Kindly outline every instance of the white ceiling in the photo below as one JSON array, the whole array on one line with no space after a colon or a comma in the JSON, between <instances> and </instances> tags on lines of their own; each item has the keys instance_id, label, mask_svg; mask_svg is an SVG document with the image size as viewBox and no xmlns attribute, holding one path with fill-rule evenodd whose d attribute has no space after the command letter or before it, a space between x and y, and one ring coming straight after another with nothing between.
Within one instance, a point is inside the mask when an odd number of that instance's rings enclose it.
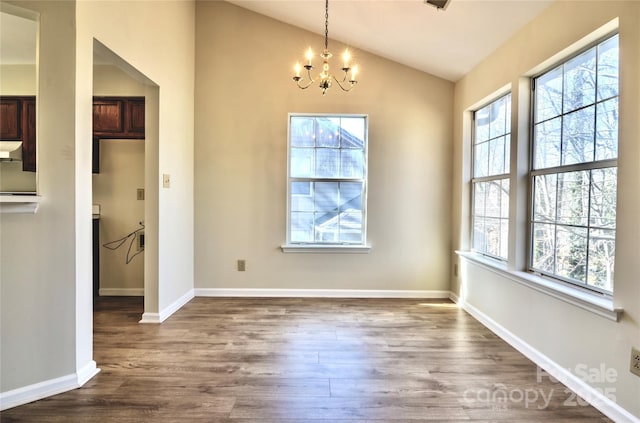
<instances>
[{"instance_id":1,"label":"white ceiling","mask_svg":"<svg viewBox=\"0 0 640 423\"><path fill-rule=\"evenodd\" d=\"M440 77L453 81L457 81L513 35L519 29L550 5L555 0L451 0L446 10L442 11L425 4L420 0L329 0L329 36L355 48L367 51ZM226 0L239 6L322 35L324 34L324 0ZM0 13L0 63L5 64L35 63L36 35L37 26L34 21L7 14ZM308 46L301 46L301 53Z\"/></svg>"},{"instance_id":2,"label":"white ceiling","mask_svg":"<svg viewBox=\"0 0 640 423\"><path fill-rule=\"evenodd\" d=\"M361 50L367 51L451 81L456 81L471 70L553 2L555 0L451 0L446 10L439 10L418 0L329 0L329 37ZM319 34L324 35L324 0L226 0L236 5ZM302 52L307 46L301 46Z\"/></svg>"}]
</instances>

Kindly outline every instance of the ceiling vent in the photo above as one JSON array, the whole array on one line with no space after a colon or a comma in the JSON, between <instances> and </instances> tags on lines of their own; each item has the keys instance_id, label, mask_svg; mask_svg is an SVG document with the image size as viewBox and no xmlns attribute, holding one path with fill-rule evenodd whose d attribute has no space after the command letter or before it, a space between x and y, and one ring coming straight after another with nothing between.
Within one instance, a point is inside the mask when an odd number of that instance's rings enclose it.
<instances>
[{"instance_id":1,"label":"ceiling vent","mask_svg":"<svg viewBox=\"0 0 640 423\"><path fill-rule=\"evenodd\" d=\"M449 4L451 0L424 0L424 3L435 7L439 10L445 10Z\"/></svg>"}]
</instances>

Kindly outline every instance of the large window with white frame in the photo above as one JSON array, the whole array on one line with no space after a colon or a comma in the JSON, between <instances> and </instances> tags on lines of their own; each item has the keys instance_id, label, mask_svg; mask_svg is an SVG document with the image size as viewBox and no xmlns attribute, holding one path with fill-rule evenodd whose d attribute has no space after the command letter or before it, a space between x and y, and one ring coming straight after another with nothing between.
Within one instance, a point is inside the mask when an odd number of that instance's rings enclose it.
<instances>
[{"instance_id":1,"label":"large window with white frame","mask_svg":"<svg viewBox=\"0 0 640 423\"><path fill-rule=\"evenodd\" d=\"M509 188L511 125L511 94L507 94L478 110L473 113L474 129L473 133L472 200L472 248L476 252L506 261L508 254L509 207Z\"/></svg>"},{"instance_id":2,"label":"large window with white frame","mask_svg":"<svg viewBox=\"0 0 640 423\"><path fill-rule=\"evenodd\" d=\"M306 245L349 245L364 246L366 241L367 138L367 115L323 115L289 114L288 147L288 196L287 243Z\"/></svg>"},{"instance_id":3,"label":"large window with white frame","mask_svg":"<svg viewBox=\"0 0 640 423\"><path fill-rule=\"evenodd\" d=\"M533 79L533 112L531 185L532 189L530 270L603 293L613 293L614 281L618 141L618 107L619 67L618 34L604 40Z\"/></svg>"}]
</instances>

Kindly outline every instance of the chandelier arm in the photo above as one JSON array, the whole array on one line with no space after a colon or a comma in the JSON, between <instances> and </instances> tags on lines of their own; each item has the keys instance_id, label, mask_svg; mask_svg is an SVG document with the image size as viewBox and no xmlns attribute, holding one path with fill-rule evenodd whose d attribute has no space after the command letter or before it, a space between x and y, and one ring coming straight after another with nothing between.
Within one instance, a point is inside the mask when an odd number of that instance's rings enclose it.
<instances>
[{"instance_id":1,"label":"chandelier arm","mask_svg":"<svg viewBox=\"0 0 640 423\"><path fill-rule=\"evenodd\" d=\"M346 76L345 74L345 78L341 81L334 77L333 75L333 78L338 85L343 91L348 92L352 89L357 82L358 81L349 81L348 80L349 84L348 88L345 88L341 83L346 81Z\"/></svg>"}]
</instances>

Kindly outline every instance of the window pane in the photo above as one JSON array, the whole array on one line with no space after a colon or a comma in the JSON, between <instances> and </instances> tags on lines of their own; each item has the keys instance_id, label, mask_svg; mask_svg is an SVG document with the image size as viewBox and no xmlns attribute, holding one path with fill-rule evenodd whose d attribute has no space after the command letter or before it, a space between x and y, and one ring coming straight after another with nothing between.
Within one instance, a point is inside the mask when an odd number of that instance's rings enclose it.
<instances>
[{"instance_id":1,"label":"window pane","mask_svg":"<svg viewBox=\"0 0 640 423\"><path fill-rule=\"evenodd\" d=\"M501 226L500 219L486 218L485 223L484 233L486 246L485 252L495 256L499 256L500 252L500 246Z\"/></svg>"},{"instance_id":2,"label":"window pane","mask_svg":"<svg viewBox=\"0 0 640 423\"><path fill-rule=\"evenodd\" d=\"M291 148L290 156L291 158L290 172L292 177L308 177L312 176L314 165L314 149L308 148Z\"/></svg>"},{"instance_id":3,"label":"window pane","mask_svg":"<svg viewBox=\"0 0 640 423\"><path fill-rule=\"evenodd\" d=\"M501 182L501 217L504 219L508 219L509 215L509 191L510 181L507 179L503 179Z\"/></svg>"},{"instance_id":4,"label":"window pane","mask_svg":"<svg viewBox=\"0 0 640 423\"><path fill-rule=\"evenodd\" d=\"M335 178L339 177L339 170L340 150L336 149L326 149L316 149L316 167L315 176L321 178Z\"/></svg>"},{"instance_id":5,"label":"window pane","mask_svg":"<svg viewBox=\"0 0 640 423\"><path fill-rule=\"evenodd\" d=\"M586 270L587 262L586 258L587 248L587 229L574 227L558 226L556 232L556 275L576 280L582 282L586 282Z\"/></svg>"},{"instance_id":6,"label":"window pane","mask_svg":"<svg viewBox=\"0 0 640 423\"><path fill-rule=\"evenodd\" d=\"M598 46L598 101L612 97L617 96L619 91L619 51L618 47L619 39L618 34Z\"/></svg>"},{"instance_id":7,"label":"window pane","mask_svg":"<svg viewBox=\"0 0 640 423\"><path fill-rule=\"evenodd\" d=\"M564 224L586 226L588 217L589 207L589 185L590 183L588 171L567 172L558 175L558 198L557 202L558 210L557 221Z\"/></svg>"},{"instance_id":8,"label":"window pane","mask_svg":"<svg viewBox=\"0 0 640 423\"><path fill-rule=\"evenodd\" d=\"M618 98L616 97L597 105L596 135L596 160L615 159L618 157Z\"/></svg>"},{"instance_id":9,"label":"window pane","mask_svg":"<svg viewBox=\"0 0 640 423\"><path fill-rule=\"evenodd\" d=\"M489 146L489 142L484 142L484 143L476 145L474 150L474 177L482 177L488 175L488 162Z\"/></svg>"},{"instance_id":10,"label":"window pane","mask_svg":"<svg viewBox=\"0 0 640 423\"><path fill-rule=\"evenodd\" d=\"M362 192L363 184L359 182L344 182L340 184L340 212L353 211L362 211Z\"/></svg>"},{"instance_id":11,"label":"window pane","mask_svg":"<svg viewBox=\"0 0 640 423\"><path fill-rule=\"evenodd\" d=\"M556 174L551 174L547 175L539 175L534 178L534 210L533 217L536 222L555 222L556 218L556 198L557 176Z\"/></svg>"},{"instance_id":12,"label":"window pane","mask_svg":"<svg viewBox=\"0 0 640 423\"><path fill-rule=\"evenodd\" d=\"M591 106L569 114L565 115L563 123L562 146L562 164L565 165L589 162L594 160L594 115L595 107Z\"/></svg>"},{"instance_id":13,"label":"window pane","mask_svg":"<svg viewBox=\"0 0 640 423\"><path fill-rule=\"evenodd\" d=\"M609 291L613 291L614 270L615 256L615 230L602 230L596 229L589 232L589 268L587 280L587 284L602 289Z\"/></svg>"},{"instance_id":14,"label":"window pane","mask_svg":"<svg viewBox=\"0 0 640 423\"><path fill-rule=\"evenodd\" d=\"M590 225L595 227L615 229L616 223L617 175L617 168L609 168L605 169L596 169L592 171L591 194Z\"/></svg>"},{"instance_id":15,"label":"window pane","mask_svg":"<svg viewBox=\"0 0 640 423\"><path fill-rule=\"evenodd\" d=\"M490 138L493 138L504 135L506 132L506 106L507 98L503 97L493 102L490 106L490 117L491 121L490 128Z\"/></svg>"},{"instance_id":16,"label":"window pane","mask_svg":"<svg viewBox=\"0 0 640 423\"><path fill-rule=\"evenodd\" d=\"M500 249L499 256L506 259L508 256L508 240L509 228L509 224L508 220L502 219L500 222L501 227L500 242Z\"/></svg>"},{"instance_id":17,"label":"window pane","mask_svg":"<svg viewBox=\"0 0 640 423\"><path fill-rule=\"evenodd\" d=\"M474 203L474 216L485 216L485 209L486 199L485 197L486 193L486 189L487 183L483 182L477 182L473 184L474 188L474 195L473 199Z\"/></svg>"},{"instance_id":18,"label":"window pane","mask_svg":"<svg viewBox=\"0 0 640 423\"><path fill-rule=\"evenodd\" d=\"M543 272L552 273L554 272L555 262L555 225L535 223L533 226L533 250L532 267Z\"/></svg>"},{"instance_id":19,"label":"window pane","mask_svg":"<svg viewBox=\"0 0 640 423\"><path fill-rule=\"evenodd\" d=\"M291 182L291 211L313 211L314 209L313 193L310 182Z\"/></svg>"},{"instance_id":20,"label":"window pane","mask_svg":"<svg viewBox=\"0 0 640 423\"><path fill-rule=\"evenodd\" d=\"M596 70L596 54L595 49L590 49L573 59L567 62L564 67L564 114L595 102Z\"/></svg>"},{"instance_id":21,"label":"window pane","mask_svg":"<svg viewBox=\"0 0 640 423\"><path fill-rule=\"evenodd\" d=\"M292 242L313 242L314 238L314 218L313 213L293 212L292 211L290 219L290 236Z\"/></svg>"},{"instance_id":22,"label":"window pane","mask_svg":"<svg viewBox=\"0 0 640 423\"><path fill-rule=\"evenodd\" d=\"M473 248L477 251L484 252L487 250L485 237L484 218L482 217L475 217L473 220Z\"/></svg>"},{"instance_id":23,"label":"window pane","mask_svg":"<svg viewBox=\"0 0 640 423\"><path fill-rule=\"evenodd\" d=\"M561 117L535 125L534 130L534 143L535 147L534 156L534 168L539 169L560 166L561 131Z\"/></svg>"},{"instance_id":24,"label":"window pane","mask_svg":"<svg viewBox=\"0 0 640 423\"><path fill-rule=\"evenodd\" d=\"M343 118L341 120L341 141L340 146L343 148L351 148L362 149L364 148L365 130L365 119L360 117L354 118Z\"/></svg>"},{"instance_id":25,"label":"window pane","mask_svg":"<svg viewBox=\"0 0 640 423\"><path fill-rule=\"evenodd\" d=\"M354 178L360 178L364 177L364 152L361 150L351 149L346 150L341 150L341 177Z\"/></svg>"},{"instance_id":26,"label":"window pane","mask_svg":"<svg viewBox=\"0 0 640 423\"><path fill-rule=\"evenodd\" d=\"M492 181L487 183L488 187L486 205L486 209L485 216L490 217L494 217L499 218L501 213L501 183L498 179L498 181Z\"/></svg>"},{"instance_id":27,"label":"window pane","mask_svg":"<svg viewBox=\"0 0 640 423\"><path fill-rule=\"evenodd\" d=\"M474 116L475 118L475 129L474 136L476 144L489 140L490 116L490 106L487 106L475 112Z\"/></svg>"},{"instance_id":28,"label":"window pane","mask_svg":"<svg viewBox=\"0 0 640 423\"><path fill-rule=\"evenodd\" d=\"M339 147L340 127L340 118L326 118L316 118L316 147Z\"/></svg>"},{"instance_id":29,"label":"window pane","mask_svg":"<svg viewBox=\"0 0 640 423\"><path fill-rule=\"evenodd\" d=\"M504 146L505 142L505 137L500 137L489 141L489 152L488 156L489 168L489 175L500 175L505 173L505 150Z\"/></svg>"},{"instance_id":30,"label":"window pane","mask_svg":"<svg viewBox=\"0 0 640 423\"><path fill-rule=\"evenodd\" d=\"M338 212L338 201L339 197L338 192L338 182L316 182L314 185L314 197L315 211L331 211Z\"/></svg>"},{"instance_id":31,"label":"window pane","mask_svg":"<svg viewBox=\"0 0 640 423\"><path fill-rule=\"evenodd\" d=\"M541 122L562 114L562 67L559 67L537 78L536 83L535 96L534 123Z\"/></svg>"},{"instance_id":32,"label":"window pane","mask_svg":"<svg viewBox=\"0 0 640 423\"><path fill-rule=\"evenodd\" d=\"M315 242L338 242L338 213L332 212L321 213L315 212Z\"/></svg>"},{"instance_id":33,"label":"window pane","mask_svg":"<svg viewBox=\"0 0 640 423\"><path fill-rule=\"evenodd\" d=\"M346 212L340 214L340 225L339 229L340 233L340 242L362 242L362 213L358 212Z\"/></svg>"},{"instance_id":34,"label":"window pane","mask_svg":"<svg viewBox=\"0 0 640 423\"><path fill-rule=\"evenodd\" d=\"M290 128L290 143L292 147L314 147L314 119L307 117L291 117Z\"/></svg>"}]
</instances>

